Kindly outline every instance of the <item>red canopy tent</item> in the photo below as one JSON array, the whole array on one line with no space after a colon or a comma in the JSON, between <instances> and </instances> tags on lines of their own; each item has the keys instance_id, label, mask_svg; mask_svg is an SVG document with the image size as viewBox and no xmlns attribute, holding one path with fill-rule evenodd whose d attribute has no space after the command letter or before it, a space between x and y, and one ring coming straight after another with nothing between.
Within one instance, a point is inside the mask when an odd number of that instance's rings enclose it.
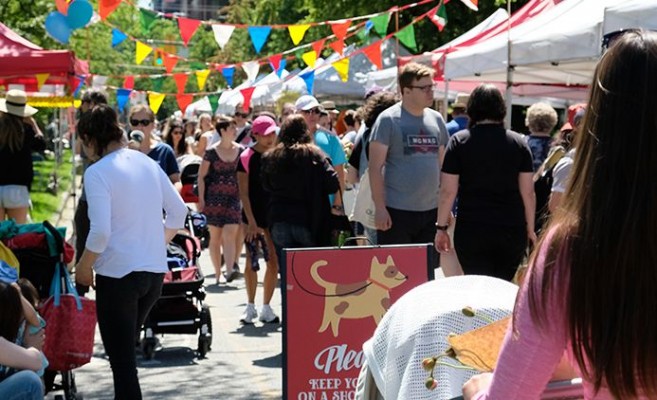
<instances>
[{"instance_id":1,"label":"red canopy tent","mask_svg":"<svg viewBox=\"0 0 657 400\"><path fill-rule=\"evenodd\" d=\"M77 75L88 75L88 64L76 59L73 52L68 50L45 50L17 34L0 22L0 62L0 85L7 87L11 84L23 85L26 92L30 93L39 92L36 74L48 74L45 84L69 85L68 94L77 88L70 89Z\"/></svg>"}]
</instances>

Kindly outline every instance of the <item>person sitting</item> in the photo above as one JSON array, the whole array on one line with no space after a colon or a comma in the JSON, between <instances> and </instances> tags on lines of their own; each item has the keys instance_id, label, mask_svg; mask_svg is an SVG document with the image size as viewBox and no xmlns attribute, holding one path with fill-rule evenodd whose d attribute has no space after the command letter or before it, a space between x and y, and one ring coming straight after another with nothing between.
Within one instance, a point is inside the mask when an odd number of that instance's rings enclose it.
<instances>
[{"instance_id":1,"label":"person sitting","mask_svg":"<svg viewBox=\"0 0 657 400\"><path fill-rule=\"evenodd\" d=\"M654 120L657 100L657 32L629 30L618 36L601 58L594 72L587 110L576 144L577 148L571 179L564 194L563 203L551 220L531 259L529 271L516 302L512 324L507 331L494 373L474 376L463 386L464 399L539 399L564 352L583 378L584 399L657 399L657 298L654 293L657 276L655 236L657 191L653 190L653 177L657 169L657 125Z\"/></svg>"}]
</instances>

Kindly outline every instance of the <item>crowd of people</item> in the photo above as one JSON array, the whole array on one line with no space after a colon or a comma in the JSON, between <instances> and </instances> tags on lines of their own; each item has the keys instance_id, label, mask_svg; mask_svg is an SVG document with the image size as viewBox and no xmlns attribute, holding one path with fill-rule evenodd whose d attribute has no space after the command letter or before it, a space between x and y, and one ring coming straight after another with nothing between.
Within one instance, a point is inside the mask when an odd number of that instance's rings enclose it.
<instances>
[{"instance_id":1,"label":"crowd of people","mask_svg":"<svg viewBox=\"0 0 657 400\"><path fill-rule=\"evenodd\" d=\"M91 90L83 95L77 132L84 162L84 190L76 211L76 280L81 290L95 286L99 328L113 373L116 398L141 399L135 360L135 336L161 291L166 266L166 244L183 225L189 211L181 197L181 163L191 158L199 164L196 208L206 216L210 229L209 251L217 286L242 277L237 261L243 249L246 253L245 280L247 302L241 323L279 323L270 303L279 274L284 285L286 274L278 267L285 248L332 246L332 216L346 215L344 191L370 190L374 213L374 227L354 221L354 230L378 245L435 243L434 268L442 264L445 275L476 274L511 280L520 265L530 265L494 375L475 376L464 387L465 398L538 398L564 350L585 380L586 398L649 398L657 395L653 310L657 309L651 285L657 281L651 251L655 225L650 177L656 168L657 135L652 108L657 90L657 34L633 31L620 36L604 55L595 72L589 103L568 109L568 122L555 134L559 114L548 104L538 103L526 109L527 136L505 128L506 104L497 86L482 83L470 93L457 96L449 123L433 108L434 70L421 64L409 63L398 72L399 94L383 91L369 92L361 108L340 113L333 101L320 102L309 94L283 106L279 116L267 111L256 113L238 106L233 116L202 114L197 119L165 118L160 126L148 105L133 105L124 126L102 92ZM0 103L0 220L6 217L23 224L27 219L32 168L26 159L42 137L22 92L10 91ZM0 394L24 384L25 392L34 393L35 375L44 365L38 338L28 338L18 331L21 321L39 327L37 315L16 284L0 283ZM260 310L255 306L260 256L266 264ZM21 166L21 173L8 174L8 165ZM358 188L365 175L370 185Z\"/></svg>"}]
</instances>

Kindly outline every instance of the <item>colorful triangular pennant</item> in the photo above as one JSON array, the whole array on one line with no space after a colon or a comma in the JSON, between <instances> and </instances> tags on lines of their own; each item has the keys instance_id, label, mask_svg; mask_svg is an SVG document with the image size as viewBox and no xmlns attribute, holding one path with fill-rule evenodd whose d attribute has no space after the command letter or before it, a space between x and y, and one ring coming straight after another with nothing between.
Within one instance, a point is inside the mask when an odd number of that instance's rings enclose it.
<instances>
[{"instance_id":1,"label":"colorful triangular pennant","mask_svg":"<svg viewBox=\"0 0 657 400\"><path fill-rule=\"evenodd\" d=\"M272 28L269 26L252 26L247 28L253 45L257 54L259 54L267 39L270 33Z\"/></svg>"},{"instance_id":2,"label":"colorful triangular pennant","mask_svg":"<svg viewBox=\"0 0 657 400\"><path fill-rule=\"evenodd\" d=\"M322 51L324 47L326 40L327 39L321 39L317 41L315 41L312 45L312 47L315 52L317 57L321 57Z\"/></svg>"},{"instance_id":3,"label":"colorful triangular pennant","mask_svg":"<svg viewBox=\"0 0 657 400\"><path fill-rule=\"evenodd\" d=\"M185 92L186 85L188 77L189 76L185 73L177 73L172 75L176 83L177 89L177 93L181 94Z\"/></svg>"},{"instance_id":4,"label":"colorful triangular pennant","mask_svg":"<svg viewBox=\"0 0 657 400\"><path fill-rule=\"evenodd\" d=\"M314 68L317 59L317 55L315 51L313 50L310 51L302 54L301 58L309 68Z\"/></svg>"},{"instance_id":5,"label":"colorful triangular pennant","mask_svg":"<svg viewBox=\"0 0 657 400\"><path fill-rule=\"evenodd\" d=\"M116 47L117 46L128 38L126 34L115 28L112 28L112 47Z\"/></svg>"},{"instance_id":6,"label":"colorful triangular pennant","mask_svg":"<svg viewBox=\"0 0 657 400\"><path fill-rule=\"evenodd\" d=\"M330 43L329 46L337 53L341 55L343 54L344 46L344 40L340 39Z\"/></svg>"},{"instance_id":7,"label":"colorful triangular pennant","mask_svg":"<svg viewBox=\"0 0 657 400\"><path fill-rule=\"evenodd\" d=\"M373 24L376 32L379 36L384 37L386 36L391 15L390 13L385 13L372 18L370 20Z\"/></svg>"},{"instance_id":8,"label":"colorful triangular pennant","mask_svg":"<svg viewBox=\"0 0 657 400\"><path fill-rule=\"evenodd\" d=\"M399 39L402 44L411 50L417 52L417 46L415 37L414 26L415 25L411 24L399 31L393 35Z\"/></svg>"},{"instance_id":9,"label":"colorful triangular pennant","mask_svg":"<svg viewBox=\"0 0 657 400\"><path fill-rule=\"evenodd\" d=\"M38 90L40 90L50 75L49 73L38 73L40 74L36 74L37 86Z\"/></svg>"},{"instance_id":10,"label":"colorful triangular pennant","mask_svg":"<svg viewBox=\"0 0 657 400\"><path fill-rule=\"evenodd\" d=\"M150 30L151 25L155 22L157 18L157 14L149 10L140 7L140 19L142 31L143 34L148 34Z\"/></svg>"},{"instance_id":11,"label":"colorful triangular pennant","mask_svg":"<svg viewBox=\"0 0 657 400\"><path fill-rule=\"evenodd\" d=\"M134 89L135 79L136 78L132 75L128 75L130 76L126 76L123 83L123 88L128 89Z\"/></svg>"},{"instance_id":12,"label":"colorful triangular pennant","mask_svg":"<svg viewBox=\"0 0 657 400\"><path fill-rule=\"evenodd\" d=\"M185 46L187 46L189 42L200 25L201 21L199 20L181 17L178 17L178 23L181 37Z\"/></svg>"},{"instance_id":13,"label":"colorful triangular pennant","mask_svg":"<svg viewBox=\"0 0 657 400\"><path fill-rule=\"evenodd\" d=\"M149 92L148 95L149 106L150 108L153 112L155 114L157 113L166 95L161 93L151 92Z\"/></svg>"},{"instance_id":14,"label":"colorful triangular pennant","mask_svg":"<svg viewBox=\"0 0 657 400\"><path fill-rule=\"evenodd\" d=\"M377 41L371 45L366 47L362 50L364 55L379 69L383 69L382 57L381 50L381 41Z\"/></svg>"},{"instance_id":15,"label":"colorful triangular pennant","mask_svg":"<svg viewBox=\"0 0 657 400\"><path fill-rule=\"evenodd\" d=\"M313 70L309 71L299 75L304 81L306 85L308 93L309 94L313 94L313 88L314 84L315 72L316 71Z\"/></svg>"},{"instance_id":16,"label":"colorful triangular pennant","mask_svg":"<svg viewBox=\"0 0 657 400\"><path fill-rule=\"evenodd\" d=\"M304 36L306 32L310 27L310 24L302 24L298 25L289 25L288 28L289 33L291 38L294 45L298 45L300 43Z\"/></svg>"},{"instance_id":17,"label":"colorful triangular pennant","mask_svg":"<svg viewBox=\"0 0 657 400\"><path fill-rule=\"evenodd\" d=\"M193 101L193 94L177 94L176 97L177 102L179 107L183 114L184 114L187 108Z\"/></svg>"},{"instance_id":18,"label":"colorful triangular pennant","mask_svg":"<svg viewBox=\"0 0 657 400\"><path fill-rule=\"evenodd\" d=\"M162 91L162 89L165 77L161 76L156 77L152 78L153 88L154 91L158 92Z\"/></svg>"},{"instance_id":19,"label":"colorful triangular pennant","mask_svg":"<svg viewBox=\"0 0 657 400\"><path fill-rule=\"evenodd\" d=\"M277 71L276 72L279 78L283 77L282 76L282 72L286 69L285 68L287 61L285 58L283 58L280 63L280 65Z\"/></svg>"},{"instance_id":20,"label":"colorful triangular pennant","mask_svg":"<svg viewBox=\"0 0 657 400\"><path fill-rule=\"evenodd\" d=\"M172 73L172 72L176 65L178 61L178 58L165 53L162 59L163 63L164 66L167 72L168 73Z\"/></svg>"},{"instance_id":21,"label":"colorful triangular pennant","mask_svg":"<svg viewBox=\"0 0 657 400\"><path fill-rule=\"evenodd\" d=\"M118 88L116 94L118 108L122 111L123 111L132 91L131 89L127 88Z\"/></svg>"},{"instance_id":22,"label":"colorful triangular pennant","mask_svg":"<svg viewBox=\"0 0 657 400\"><path fill-rule=\"evenodd\" d=\"M345 20L347 21L335 22L330 23L332 31L339 40L344 40L345 37L350 26L352 22L351 20Z\"/></svg>"},{"instance_id":23,"label":"colorful triangular pennant","mask_svg":"<svg viewBox=\"0 0 657 400\"><path fill-rule=\"evenodd\" d=\"M270 65L273 71L278 72L282 58L282 54L280 53L269 57L269 59Z\"/></svg>"},{"instance_id":24,"label":"colorful triangular pennant","mask_svg":"<svg viewBox=\"0 0 657 400\"><path fill-rule=\"evenodd\" d=\"M235 25L213 24L212 27L214 34L215 39L222 51L229 40L235 28Z\"/></svg>"},{"instance_id":25,"label":"colorful triangular pennant","mask_svg":"<svg viewBox=\"0 0 657 400\"><path fill-rule=\"evenodd\" d=\"M233 80L235 71L235 67L233 66L224 66L221 71L223 76L226 81L228 86L231 87L233 86Z\"/></svg>"},{"instance_id":26,"label":"colorful triangular pennant","mask_svg":"<svg viewBox=\"0 0 657 400\"><path fill-rule=\"evenodd\" d=\"M475 11L478 11L478 0L461 0L462 4L463 3L469 8Z\"/></svg>"},{"instance_id":27,"label":"colorful triangular pennant","mask_svg":"<svg viewBox=\"0 0 657 400\"><path fill-rule=\"evenodd\" d=\"M442 4L436 7L427 14L430 15L430 20L436 25L440 32L442 32L444 28L447 23L447 16L446 7Z\"/></svg>"},{"instance_id":28,"label":"colorful triangular pennant","mask_svg":"<svg viewBox=\"0 0 657 400\"><path fill-rule=\"evenodd\" d=\"M111 13L115 11L117 7L121 4L122 0L99 0L99 15L102 20L105 20Z\"/></svg>"},{"instance_id":29,"label":"colorful triangular pennant","mask_svg":"<svg viewBox=\"0 0 657 400\"><path fill-rule=\"evenodd\" d=\"M207 96L212 110L212 111L213 116L216 112L218 108L219 94L211 94Z\"/></svg>"},{"instance_id":30,"label":"colorful triangular pennant","mask_svg":"<svg viewBox=\"0 0 657 400\"><path fill-rule=\"evenodd\" d=\"M349 66L350 60L347 56L331 64L333 67L337 72L343 82L347 82L348 81L349 73Z\"/></svg>"},{"instance_id":31,"label":"colorful triangular pennant","mask_svg":"<svg viewBox=\"0 0 657 400\"><path fill-rule=\"evenodd\" d=\"M249 81L255 81L259 72L260 65L258 61L248 61L250 62L246 62L242 63L242 67L246 74Z\"/></svg>"},{"instance_id":32,"label":"colorful triangular pennant","mask_svg":"<svg viewBox=\"0 0 657 400\"><path fill-rule=\"evenodd\" d=\"M153 50L153 48L147 45L140 41L136 41L136 62L137 64L141 64L144 60Z\"/></svg>"},{"instance_id":33,"label":"colorful triangular pennant","mask_svg":"<svg viewBox=\"0 0 657 400\"><path fill-rule=\"evenodd\" d=\"M251 99L254 91L255 90L255 86L247 88L240 90L240 92L243 97L242 107L244 112L249 112L251 103Z\"/></svg>"},{"instance_id":34,"label":"colorful triangular pennant","mask_svg":"<svg viewBox=\"0 0 657 400\"><path fill-rule=\"evenodd\" d=\"M211 71L208 69L203 70L195 71L197 82L199 89L199 91L202 91L204 87L209 75Z\"/></svg>"}]
</instances>

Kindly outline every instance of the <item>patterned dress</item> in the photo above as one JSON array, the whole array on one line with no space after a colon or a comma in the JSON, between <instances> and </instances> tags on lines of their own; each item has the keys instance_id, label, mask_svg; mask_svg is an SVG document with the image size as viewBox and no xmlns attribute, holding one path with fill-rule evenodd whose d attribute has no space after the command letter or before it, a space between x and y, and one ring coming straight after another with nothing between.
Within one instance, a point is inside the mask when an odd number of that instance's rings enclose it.
<instances>
[{"instance_id":1,"label":"patterned dress","mask_svg":"<svg viewBox=\"0 0 657 400\"><path fill-rule=\"evenodd\" d=\"M209 224L215 226L222 227L228 224L239 224L241 220L241 205L237 180L236 171L239 155L232 161L225 161L220 158L214 147L205 151L204 160L209 162L210 166L205 179L205 208L203 212L206 216Z\"/></svg>"}]
</instances>

